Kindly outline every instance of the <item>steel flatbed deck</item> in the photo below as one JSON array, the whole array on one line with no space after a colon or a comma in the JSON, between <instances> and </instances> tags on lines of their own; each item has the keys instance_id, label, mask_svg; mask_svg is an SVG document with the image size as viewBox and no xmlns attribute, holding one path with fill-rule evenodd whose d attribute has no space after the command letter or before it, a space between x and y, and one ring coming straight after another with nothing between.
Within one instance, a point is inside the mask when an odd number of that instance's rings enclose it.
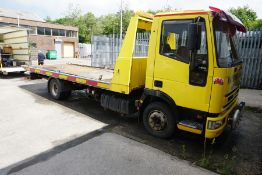
<instances>
[{"instance_id":1,"label":"steel flatbed deck","mask_svg":"<svg viewBox=\"0 0 262 175\"><path fill-rule=\"evenodd\" d=\"M87 66L76 65L70 64L58 64L56 65L51 65L33 66L29 66L28 70L29 69L30 73L34 73L49 77L52 77L72 82L86 85L100 88L105 89L109 89L110 84L113 76L113 70L100 68L96 68Z\"/></svg>"}]
</instances>

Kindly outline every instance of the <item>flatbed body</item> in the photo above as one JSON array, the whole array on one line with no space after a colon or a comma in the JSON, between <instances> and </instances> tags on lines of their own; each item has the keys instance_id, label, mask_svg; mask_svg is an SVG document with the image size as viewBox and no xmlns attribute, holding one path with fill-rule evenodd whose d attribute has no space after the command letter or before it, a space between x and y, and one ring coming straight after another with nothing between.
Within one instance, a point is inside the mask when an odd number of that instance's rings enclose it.
<instances>
[{"instance_id":1,"label":"flatbed body","mask_svg":"<svg viewBox=\"0 0 262 175\"><path fill-rule=\"evenodd\" d=\"M100 88L105 89L109 89L111 81L112 81L113 74L113 70L100 68L70 64L58 64L54 65L50 65L32 66L29 67L31 73L34 73L39 74L45 76L56 78L72 82L86 85Z\"/></svg>"}]
</instances>

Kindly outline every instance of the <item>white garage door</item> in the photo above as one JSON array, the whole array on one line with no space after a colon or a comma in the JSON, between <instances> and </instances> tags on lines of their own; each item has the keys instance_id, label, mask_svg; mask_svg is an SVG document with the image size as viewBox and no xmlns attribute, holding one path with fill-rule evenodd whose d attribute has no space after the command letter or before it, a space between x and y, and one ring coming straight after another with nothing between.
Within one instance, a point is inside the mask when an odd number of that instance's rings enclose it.
<instances>
[{"instance_id":1,"label":"white garage door","mask_svg":"<svg viewBox=\"0 0 262 175\"><path fill-rule=\"evenodd\" d=\"M64 53L64 57L67 58L73 58L74 56L74 43L64 43L64 51L63 49Z\"/></svg>"},{"instance_id":2,"label":"white garage door","mask_svg":"<svg viewBox=\"0 0 262 175\"><path fill-rule=\"evenodd\" d=\"M55 49L57 52L57 59L61 59L61 54L62 46L62 42L60 41L55 41Z\"/></svg>"}]
</instances>

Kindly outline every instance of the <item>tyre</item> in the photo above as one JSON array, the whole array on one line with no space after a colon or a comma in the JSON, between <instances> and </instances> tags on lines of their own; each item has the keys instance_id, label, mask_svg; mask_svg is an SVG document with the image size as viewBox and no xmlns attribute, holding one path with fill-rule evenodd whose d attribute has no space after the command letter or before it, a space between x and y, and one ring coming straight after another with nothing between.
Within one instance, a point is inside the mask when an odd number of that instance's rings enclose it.
<instances>
[{"instance_id":1,"label":"tyre","mask_svg":"<svg viewBox=\"0 0 262 175\"><path fill-rule=\"evenodd\" d=\"M171 110L165 103L157 102L153 102L146 107L143 113L143 120L144 126L149 133L154 136L161 138L170 138L174 133L176 129L176 116L174 112L173 114Z\"/></svg>"},{"instance_id":2,"label":"tyre","mask_svg":"<svg viewBox=\"0 0 262 175\"><path fill-rule=\"evenodd\" d=\"M71 90L68 88L67 88L65 83L60 80L52 78L53 79L49 80L48 85L48 90L52 97L57 100L63 100L68 98L71 94Z\"/></svg>"}]
</instances>

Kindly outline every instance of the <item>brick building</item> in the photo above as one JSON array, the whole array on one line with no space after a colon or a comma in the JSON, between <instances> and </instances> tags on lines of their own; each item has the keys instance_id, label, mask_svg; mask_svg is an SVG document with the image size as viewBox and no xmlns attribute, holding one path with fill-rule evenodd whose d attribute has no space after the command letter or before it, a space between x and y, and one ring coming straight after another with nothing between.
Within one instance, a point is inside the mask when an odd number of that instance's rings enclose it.
<instances>
[{"instance_id":1,"label":"brick building","mask_svg":"<svg viewBox=\"0 0 262 175\"><path fill-rule=\"evenodd\" d=\"M77 57L79 52L78 45L78 28L76 27L57 24L48 23L38 16L34 14L30 13L0 8L0 26L18 26L30 29L29 32L29 42L32 47L38 50L45 50L43 51L52 50L56 50L57 52L58 58Z\"/></svg>"}]
</instances>

